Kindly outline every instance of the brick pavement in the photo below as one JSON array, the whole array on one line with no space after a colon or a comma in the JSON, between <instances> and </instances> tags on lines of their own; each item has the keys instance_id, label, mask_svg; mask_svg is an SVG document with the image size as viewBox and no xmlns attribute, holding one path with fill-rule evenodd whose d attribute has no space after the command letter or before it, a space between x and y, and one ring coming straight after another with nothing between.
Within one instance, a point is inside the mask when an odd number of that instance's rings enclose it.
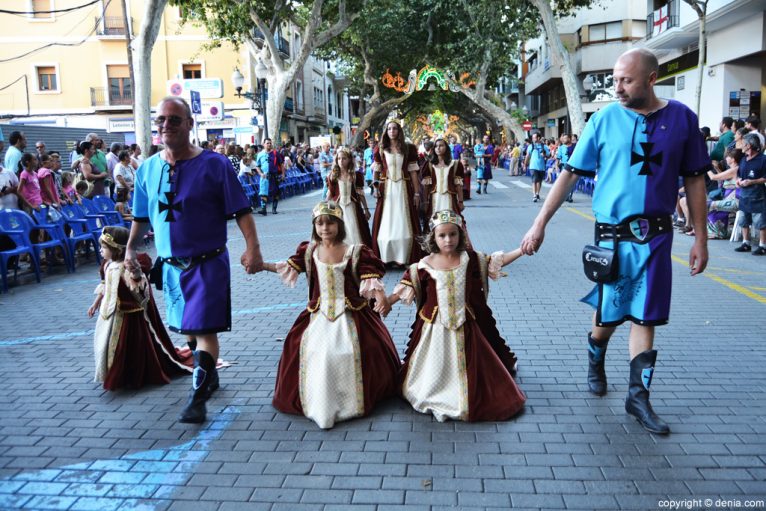
<instances>
[{"instance_id":1,"label":"brick pavement","mask_svg":"<svg viewBox=\"0 0 766 511\"><path fill-rule=\"evenodd\" d=\"M590 309L576 301L590 289L579 267L579 251L592 233L588 198L576 194L575 212L563 210L553 219L541 254L506 267L510 277L492 285L490 301L501 330L520 359L519 382L529 398L523 415L504 423L438 423L394 399L377 408L371 417L350 421L324 432L304 418L279 414L269 405L282 340L305 300L305 284L287 290L273 274L247 276L233 263L233 332L222 335L222 356L236 364L222 372L222 387L209 404L210 421L201 428L175 422L190 382L182 378L167 386L108 393L92 382L92 322L85 314L97 281L96 264L81 266L76 274L46 276L43 283L18 286L0 300L0 509L146 510L459 509L658 509L667 498L693 509L705 509L704 498L726 500L766 500L765 343L763 320L766 302L766 260L734 253L729 242L712 241L710 273L691 280L683 263L692 239L677 235L674 246L674 291L671 324L658 330L659 359L653 386L653 404L674 430L666 439L645 433L622 409L628 374L625 326L618 331L608 355L609 394L601 399L588 395L585 384L585 337L590 321ZM525 180L499 178L500 187L470 200L466 217L477 248L488 251L515 247L540 206L531 203ZM309 233L309 212L316 196L285 200L280 215L256 218L267 260L286 258ZM414 310L398 304L386 321L402 353ZM244 244L232 224L231 253L235 262ZM386 277L389 291L400 275L396 272Z\"/></svg>"}]
</instances>

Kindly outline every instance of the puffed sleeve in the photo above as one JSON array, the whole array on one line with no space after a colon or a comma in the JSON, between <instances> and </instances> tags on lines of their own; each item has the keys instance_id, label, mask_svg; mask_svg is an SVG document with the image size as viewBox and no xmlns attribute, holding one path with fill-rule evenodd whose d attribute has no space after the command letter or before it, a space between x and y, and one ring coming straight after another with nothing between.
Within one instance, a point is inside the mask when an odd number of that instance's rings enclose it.
<instances>
[{"instance_id":1,"label":"puffed sleeve","mask_svg":"<svg viewBox=\"0 0 766 511\"><path fill-rule=\"evenodd\" d=\"M412 304L417 297L417 288L418 282L413 282L412 277L411 277L413 273L417 274L417 270L413 268L414 265L416 269L417 262L410 266L394 289L393 294L399 297L401 301L408 305Z\"/></svg>"},{"instance_id":2,"label":"puffed sleeve","mask_svg":"<svg viewBox=\"0 0 766 511\"><path fill-rule=\"evenodd\" d=\"M408 144L408 165L407 170L411 172L419 170L418 161L418 157L417 148L412 144Z\"/></svg>"},{"instance_id":3,"label":"puffed sleeve","mask_svg":"<svg viewBox=\"0 0 766 511\"><path fill-rule=\"evenodd\" d=\"M359 253L359 259L356 266L360 283L360 295L368 299L373 298L376 291L381 291L385 292L385 287L382 281L385 271L384 263L376 256L370 248L364 245L358 245Z\"/></svg>"},{"instance_id":4,"label":"puffed sleeve","mask_svg":"<svg viewBox=\"0 0 766 511\"><path fill-rule=\"evenodd\" d=\"M431 186L433 183L433 173L432 166L430 162L426 162L422 169L421 177L422 177L421 181L424 186Z\"/></svg>"},{"instance_id":5,"label":"puffed sleeve","mask_svg":"<svg viewBox=\"0 0 766 511\"><path fill-rule=\"evenodd\" d=\"M462 162L458 161L455 168L455 172L454 183L459 186L463 186L465 171Z\"/></svg>"},{"instance_id":6,"label":"puffed sleeve","mask_svg":"<svg viewBox=\"0 0 766 511\"><path fill-rule=\"evenodd\" d=\"M494 280L498 280L500 278L508 275L502 270L503 251L497 251L488 256L488 270L487 272L489 277Z\"/></svg>"},{"instance_id":7,"label":"puffed sleeve","mask_svg":"<svg viewBox=\"0 0 766 511\"><path fill-rule=\"evenodd\" d=\"M303 241L298 247L295 254L284 261L277 262L275 265L279 275L284 284L290 287L294 287L297 281L299 274L306 271L305 260L306 252L310 242L308 241Z\"/></svg>"}]
</instances>

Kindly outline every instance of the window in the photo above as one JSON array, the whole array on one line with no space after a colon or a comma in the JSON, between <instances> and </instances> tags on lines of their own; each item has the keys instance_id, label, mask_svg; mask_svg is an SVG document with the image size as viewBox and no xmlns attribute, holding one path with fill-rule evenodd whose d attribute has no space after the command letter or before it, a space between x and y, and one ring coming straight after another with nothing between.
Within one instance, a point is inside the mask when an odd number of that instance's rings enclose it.
<instances>
[{"instance_id":1,"label":"window","mask_svg":"<svg viewBox=\"0 0 766 511\"><path fill-rule=\"evenodd\" d=\"M202 64L182 64L183 78L186 79L198 79L202 78Z\"/></svg>"},{"instance_id":2,"label":"window","mask_svg":"<svg viewBox=\"0 0 766 511\"><path fill-rule=\"evenodd\" d=\"M129 70L127 65L107 65L108 92L110 105L132 105L132 85L129 76Z\"/></svg>"},{"instance_id":3,"label":"window","mask_svg":"<svg viewBox=\"0 0 766 511\"><path fill-rule=\"evenodd\" d=\"M301 81L296 81L296 109L302 112L304 109L303 84Z\"/></svg>"},{"instance_id":4,"label":"window","mask_svg":"<svg viewBox=\"0 0 766 511\"><path fill-rule=\"evenodd\" d=\"M314 86L314 110L323 115L324 113L324 94L322 88Z\"/></svg>"},{"instance_id":5,"label":"window","mask_svg":"<svg viewBox=\"0 0 766 511\"><path fill-rule=\"evenodd\" d=\"M37 83L38 91L58 91L57 69L53 66L37 66L36 69Z\"/></svg>"},{"instance_id":6,"label":"window","mask_svg":"<svg viewBox=\"0 0 766 511\"><path fill-rule=\"evenodd\" d=\"M53 13L45 11L51 11L55 9L53 9L52 0L31 0L30 10L34 12L31 16L35 19L49 19L53 18Z\"/></svg>"},{"instance_id":7,"label":"window","mask_svg":"<svg viewBox=\"0 0 766 511\"><path fill-rule=\"evenodd\" d=\"M600 24L589 25L589 32L588 41L593 42L617 39L621 39L623 36L622 22L621 21L615 22Z\"/></svg>"}]
</instances>

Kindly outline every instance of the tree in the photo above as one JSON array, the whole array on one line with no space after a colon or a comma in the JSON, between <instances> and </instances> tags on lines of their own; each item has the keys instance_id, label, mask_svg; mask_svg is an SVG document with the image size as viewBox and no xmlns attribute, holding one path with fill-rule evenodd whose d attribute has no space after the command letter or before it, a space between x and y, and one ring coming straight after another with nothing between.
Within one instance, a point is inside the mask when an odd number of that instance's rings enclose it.
<instances>
[{"instance_id":1,"label":"tree","mask_svg":"<svg viewBox=\"0 0 766 511\"><path fill-rule=\"evenodd\" d=\"M697 14L699 20L698 57L698 78L695 90L695 113L699 116L700 112L702 84L704 67L706 60L706 16L708 0L684 0L684 2L691 6Z\"/></svg>"},{"instance_id":2,"label":"tree","mask_svg":"<svg viewBox=\"0 0 766 511\"><path fill-rule=\"evenodd\" d=\"M158 34L162 16L168 0L147 0L145 5L141 28L135 40L135 46L133 66L136 79L134 90L135 98L134 120L136 132L136 142L146 151L151 144L151 53Z\"/></svg>"},{"instance_id":3,"label":"tree","mask_svg":"<svg viewBox=\"0 0 766 511\"><path fill-rule=\"evenodd\" d=\"M280 0L172 0L181 7L182 19L203 25L213 39L230 41L237 47L244 44L256 60L262 60L267 69L266 79L269 91L266 109L266 114L271 136L278 131L288 89L312 52L341 34L361 13L366 0L298 0L294 1ZM302 28L300 47L295 51L293 60L288 64L289 57L282 57L278 44L281 24L291 22Z\"/></svg>"}]
</instances>

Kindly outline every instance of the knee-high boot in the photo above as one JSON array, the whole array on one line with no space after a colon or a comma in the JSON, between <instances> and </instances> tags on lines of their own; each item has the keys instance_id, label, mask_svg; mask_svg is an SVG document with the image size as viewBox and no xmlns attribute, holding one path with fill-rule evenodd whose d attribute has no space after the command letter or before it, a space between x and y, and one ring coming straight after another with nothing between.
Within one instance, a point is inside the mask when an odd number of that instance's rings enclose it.
<instances>
[{"instance_id":1,"label":"knee-high boot","mask_svg":"<svg viewBox=\"0 0 766 511\"><path fill-rule=\"evenodd\" d=\"M272 201L272 214L277 214L277 205L278 207L279 200L275 197Z\"/></svg>"},{"instance_id":2,"label":"knee-high boot","mask_svg":"<svg viewBox=\"0 0 766 511\"><path fill-rule=\"evenodd\" d=\"M263 215L267 215L266 204L267 206L267 199L263 197L260 198L260 202L261 208L260 206L259 214Z\"/></svg>"},{"instance_id":3,"label":"knee-high boot","mask_svg":"<svg viewBox=\"0 0 766 511\"><path fill-rule=\"evenodd\" d=\"M206 419L206 402L209 398L212 392L211 385L215 384L216 388L218 384L217 372L215 366L216 362L210 354L204 351L198 350L194 352L194 367L192 387L187 404L179 417L179 421L183 423L203 423Z\"/></svg>"},{"instance_id":4,"label":"knee-high boot","mask_svg":"<svg viewBox=\"0 0 766 511\"><path fill-rule=\"evenodd\" d=\"M588 359L589 363L587 380L590 392L601 397L607 393L607 381L605 371L605 356L607 349L608 341L601 341L593 338L589 332L588 339Z\"/></svg>"},{"instance_id":5,"label":"knee-high boot","mask_svg":"<svg viewBox=\"0 0 766 511\"><path fill-rule=\"evenodd\" d=\"M655 414L649 402L649 391L657 355L657 350L647 350L636 356L630 363L630 372L629 389L625 405L626 412L634 416L645 429L656 434L667 434L671 431L667 424Z\"/></svg>"}]
</instances>

